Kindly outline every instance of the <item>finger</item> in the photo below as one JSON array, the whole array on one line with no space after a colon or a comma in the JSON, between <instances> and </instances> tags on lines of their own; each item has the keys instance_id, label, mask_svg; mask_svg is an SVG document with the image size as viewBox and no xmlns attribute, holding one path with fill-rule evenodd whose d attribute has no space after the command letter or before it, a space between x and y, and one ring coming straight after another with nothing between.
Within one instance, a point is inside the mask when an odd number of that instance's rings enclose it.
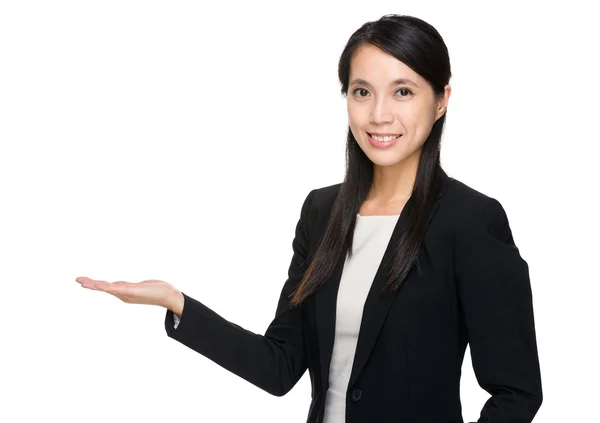
<instances>
[{"instance_id":1,"label":"finger","mask_svg":"<svg viewBox=\"0 0 600 423\"><path fill-rule=\"evenodd\" d=\"M102 286L106 285L108 282L100 280L95 280L88 277L80 277L76 278L77 283L78 282L83 286L81 287L92 289L97 289Z\"/></svg>"},{"instance_id":2,"label":"finger","mask_svg":"<svg viewBox=\"0 0 600 423\"><path fill-rule=\"evenodd\" d=\"M103 281L96 280L86 277L80 277L76 278L76 281L81 284L82 287L91 289L95 289L95 286L96 288L98 282L102 282Z\"/></svg>"},{"instance_id":3,"label":"finger","mask_svg":"<svg viewBox=\"0 0 600 423\"><path fill-rule=\"evenodd\" d=\"M100 290L116 296L118 295L122 295L128 292L128 287L119 283L111 283L104 281L95 281L95 289Z\"/></svg>"},{"instance_id":4,"label":"finger","mask_svg":"<svg viewBox=\"0 0 600 423\"><path fill-rule=\"evenodd\" d=\"M88 277L77 277L75 280L79 283L81 284L88 283L93 280Z\"/></svg>"},{"instance_id":5,"label":"finger","mask_svg":"<svg viewBox=\"0 0 600 423\"><path fill-rule=\"evenodd\" d=\"M107 292L112 293L110 292L115 290L112 286L112 284L106 281L100 280L95 280L90 278L86 278L81 281L82 287L94 290L98 290Z\"/></svg>"}]
</instances>

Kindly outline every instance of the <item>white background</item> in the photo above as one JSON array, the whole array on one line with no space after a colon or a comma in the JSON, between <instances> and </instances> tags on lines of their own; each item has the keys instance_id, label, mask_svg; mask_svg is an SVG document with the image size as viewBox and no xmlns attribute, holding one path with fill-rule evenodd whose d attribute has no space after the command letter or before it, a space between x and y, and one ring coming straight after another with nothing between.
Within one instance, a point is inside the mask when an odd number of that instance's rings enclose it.
<instances>
[{"instance_id":1,"label":"white background","mask_svg":"<svg viewBox=\"0 0 600 423\"><path fill-rule=\"evenodd\" d=\"M500 201L507 211L515 240L530 269L545 400L534 422L596 421L598 394L598 270L598 131L598 29L591 7L571 0L558 5L521 1L515 3L398 1L289 3L284 2L28 1L0 2L0 255L1 299L0 422L120 422L243 421L304 422L311 399L308 372L286 397L273 397L166 336L162 307L126 304L105 293L80 288L74 279L80 275L109 281L163 279L245 328L262 334L271 321L292 254L291 243L302 202L311 189L342 182L347 115L337 76L337 62L348 37L363 23L389 13L415 15L437 27L450 50L453 88L442 146L442 163L449 175ZM466 351L461 389L464 421L475 421L489 395L478 386Z\"/></svg>"}]
</instances>

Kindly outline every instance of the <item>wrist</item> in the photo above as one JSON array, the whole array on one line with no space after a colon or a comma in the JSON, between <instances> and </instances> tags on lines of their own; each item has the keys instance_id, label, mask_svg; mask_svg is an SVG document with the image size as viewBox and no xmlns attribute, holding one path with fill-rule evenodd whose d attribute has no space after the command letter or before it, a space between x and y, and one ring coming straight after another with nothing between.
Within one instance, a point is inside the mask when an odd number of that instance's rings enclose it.
<instances>
[{"instance_id":1,"label":"wrist","mask_svg":"<svg viewBox=\"0 0 600 423\"><path fill-rule=\"evenodd\" d=\"M178 289L174 289L169 302L167 308L179 317L181 317L183 311L184 303L184 297L182 293Z\"/></svg>"}]
</instances>

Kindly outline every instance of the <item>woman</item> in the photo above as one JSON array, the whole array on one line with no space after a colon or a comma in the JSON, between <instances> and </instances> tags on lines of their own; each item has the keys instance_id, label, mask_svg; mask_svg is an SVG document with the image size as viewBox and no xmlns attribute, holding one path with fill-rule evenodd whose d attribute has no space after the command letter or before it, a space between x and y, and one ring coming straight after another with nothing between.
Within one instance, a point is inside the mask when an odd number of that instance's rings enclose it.
<instances>
[{"instance_id":1,"label":"woman","mask_svg":"<svg viewBox=\"0 0 600 423\"><path fill-rule=\"evenodd\" d=\"M252 333L218 315L207 306L162 281L151 280L138 283L97 281L84 277L76 278L83 287L105 291L129 303L161 305L167 308L165 324L167 335L273 395L284 396L309 369L313 395L306 422L347 423L361 422L462 423L459 382L465 349L468 341L478 384L492 395L481 410L480 422L531 422L543 402L528 267L514 243L506 214L500 202L445 174L440 164L440 144L450 92L450 64L446 45L436 30L424 21L410 16L387 15L358 29L349 40L339 61L339 77L348 107L347 168L343 183L312 190L304 200L293 242L293 255L275 316L264 335Z\"/></svg>"}]
</instances>

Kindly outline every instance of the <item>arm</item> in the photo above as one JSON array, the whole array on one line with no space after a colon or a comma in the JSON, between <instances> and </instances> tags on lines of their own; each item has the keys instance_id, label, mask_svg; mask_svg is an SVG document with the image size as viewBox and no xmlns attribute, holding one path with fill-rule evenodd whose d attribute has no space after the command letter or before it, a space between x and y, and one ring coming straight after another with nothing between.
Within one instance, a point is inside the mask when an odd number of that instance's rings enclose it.
<instances>
[{"instance_id":1,"label":"arm","mask_svg":"<svg viewBox=\"0 0 600 423\"><path fill-rule=\"evenodd\" d=\"M521 257L513 239L506 213L500 203L491 198L481 209L465 218L456 235L455 256L455 271L461 312L465 320L473 367L479 385L491 395L481 411L478 423L531 423L542 402L542 387L536 340L529 271L526 261Z\"/></svg>"},{"instance_id":2,"label":"arm","mask_svg":"<svg viewBox=\"0 0 600 423\"><path fill-rule=\"evenodd\" d=\"M185 300L183 293L173 287L173 293L172 298L165 307L173 313L174 328L176 329L178 326L180 321L183 308Z\"/></svg>"},{"instance_id":3,"label":"arm","mask_svg":"<svg viewBox=\"0 0 600 423\"><path fill-rule=\"evenodd\" d=\"M291 308L289 296L302 279L305 270L308 245L307 214L314 189L304 201L292 244L293 254L286 281L282 289L274 318L263 335L253 333L225 319L200 302L183 293L184 303L180 321L176 330L172 311L167 311L165 321L167 335L208 358L217 364L262 389L276 396L283 396L292 389L307 369L307 362L304 350L304 327L302 307Z\"/></svg>"}]
</instances>

